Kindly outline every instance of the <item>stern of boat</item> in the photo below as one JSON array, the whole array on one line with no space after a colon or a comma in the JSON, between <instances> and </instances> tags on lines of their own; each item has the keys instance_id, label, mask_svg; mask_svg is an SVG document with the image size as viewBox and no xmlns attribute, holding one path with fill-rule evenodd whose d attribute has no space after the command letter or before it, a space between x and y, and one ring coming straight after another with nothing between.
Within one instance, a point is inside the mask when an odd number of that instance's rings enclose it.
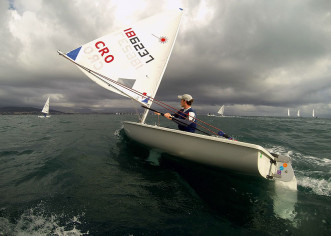
<instances>
[{"instance_id":1,"label":"stern of boat","mask_svg":"<svg viewBox=\"0 0 331 236\"><path fill-rule=\"evenodd\" d=\"M259 152L258 155L258 168L260 173L264 178L274 180L278 183L277 184L288 188L293 190L297 190L297 181L291 163L291 159L289 158L291 157L274 154L267 155L270 153Z\"/></svg>"}]
</instances>

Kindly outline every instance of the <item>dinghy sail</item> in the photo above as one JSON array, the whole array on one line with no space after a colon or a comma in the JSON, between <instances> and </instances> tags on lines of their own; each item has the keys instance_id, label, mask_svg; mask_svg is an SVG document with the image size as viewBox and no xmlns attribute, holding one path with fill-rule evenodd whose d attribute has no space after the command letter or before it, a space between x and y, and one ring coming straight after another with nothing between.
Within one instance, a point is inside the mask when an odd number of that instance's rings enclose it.
<instances>
[{"instance_id":1,"label":"dinghy sail","mask_svg":"<svg viewBox=\"0 0 331 236\"><path fill-rule=\"evenodd\" d=\"M143 105L145 112L140 122L124 122L124 130L127 136L136 141L159 151L168 153L184 159L211 166L251 175L259 175L265 178L285 182L289 188L296 189L296 179L289 158L273 155L261 147L257 145L234 141L222 131L198 119L198 125L205 124L212 128L206 129L219 136L215 137L181 131L145 124L146 117L152 103L156 104L171 111L177 111L176 109L154 98L169 60L177 35L182 15L182 9L159 14L123 28L113 33L94 40L67 53L57 52L62 56L75 64L92 80L101 86L111 91L127 97Z\"/></svg>"},{"instance_id":2,"label":"dinghy sail","mask_svg":"<svg viewBox=\"0 0 331 236\"><path fill-rule=\"evenodd\" d=\"M123 95L150 107L160 83L170 56L177 34L182 11L170 11L147 19L121 29L111 34L106 35L73 50L65 55L60 52L58 53L75 62L78 67L92 80L101 86L113 92ZM142 120L142 123L146 120L147 111ZM110 80L104 76L110 77Z\"/></svg>"},{"instance_id":3,"label":"dinghy sail","mask_svg":"<svg viewBox=\"0 0 331 236\"><path fill-rule=\"evenodd\" d=\"M224 105L222 105L220 109L218 111L219 116L222 117L224 116Z\"/></svg>"},{"instance_id":4,"label":"dinghy sail","mask_svg":"<svg viewBox=\"0 0 331 236\"><path fill-rule=\"evenodd\" d=\"M48 118L50 117L49 112L49 101L50 97L47 98L49 99L47 99L43 108L41 112L44 114L41 116L37 116L40 118Z\"/></svg>"}]
</instances>

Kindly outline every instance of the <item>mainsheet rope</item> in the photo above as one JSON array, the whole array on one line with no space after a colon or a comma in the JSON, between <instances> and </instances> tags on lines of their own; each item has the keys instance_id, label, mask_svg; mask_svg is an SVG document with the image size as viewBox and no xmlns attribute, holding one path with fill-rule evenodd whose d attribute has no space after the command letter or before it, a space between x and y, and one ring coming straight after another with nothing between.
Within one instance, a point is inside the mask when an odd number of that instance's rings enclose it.
<instances>
[{"instance_id":1,"label":"mainsheet rope","mask_svg":"<svg viewBox=\"0 0 331 236\"><path fill-rule=\"evenodd\" d=\"M171 112L179 113L177 112L181 111L169 105L152 97L143 94L143 93L136 90L128 87L122 84L103 75L97 72L90 70L90 72L92 72L98 76L104 79L121 87L138 95L143 97L144 98L150 99L153 103L158 105ZM195 121L192 123L194 123L203 128L214 134L223 136L225 134L222 130L207 123L195 117L188 115L198 121L215 129L219 131L220 132L216 133L213 131L204 126L203 126ZM184 118L185 118L183 115L179 114L178 115L180 116Z\"/></svg>"}]
</instances>

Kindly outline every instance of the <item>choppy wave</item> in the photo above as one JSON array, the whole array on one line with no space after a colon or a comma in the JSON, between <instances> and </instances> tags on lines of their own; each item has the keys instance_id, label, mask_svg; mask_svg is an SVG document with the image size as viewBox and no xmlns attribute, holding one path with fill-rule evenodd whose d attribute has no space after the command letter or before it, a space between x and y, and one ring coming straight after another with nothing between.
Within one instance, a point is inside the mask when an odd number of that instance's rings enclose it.
<instances>
[{"instance_id":1,"label":"choppy wave","mask_svg":"<svg viewBox=\"0 0 331 236\"><path fill-rule=\"evenodd\" d=\"M303 187L311 189L314 193L319 194L317 195L331 196L331 178L327 179L318 179L306 176L298 178L298 184Z\"/></svg>"},{"instance_id":2,"label":"choppy wave","mask_svg":"<svg viewBox=\"0 0 331 236\"><path fill-rule=\"evenodd\" d=\"M301 157L305 160L304 161L313 165L318 165L318 166L330 168L331 166L331 160L326 158L322 158L311 156L303 156Z\"/></svg>"},{"instance_id":3,"label":"choppy wave","mask_svg":"<svg viewBox=\"0 0 331 236\"><path fill-rule=\"evenodd\" d=\"M27 154L31 154L35 151L31 150L16 151L14 150L15 151L9 150L3 150L5 151L0 151L0 157L5 156L9 156L14 155L18 156Z\"/></svg>"},{"instance_id":4,"label":"choppy wave","mask_svg":"<svg viewBox=\"0 0 331 236\"><path fill-rule=\"evenodd\" d=\"M308 191L312 191L314 193L318 195L327 196L331 196L331 178L327 179L325 177L327 173L331 173L331 160L326 158L320 158L312 156L306 155L288 150L284 147L278 146L274 146L276 147L269 148L268 151L273 153L277 153L283 155L291 157L296 176L298 183L298 185L304 188Z\"/></svg>"},{"instance_id":5,"label":"choppy wave","mask_svg":"<svg viewBox=\"0 0 331 236\"><path fill-rule=\"evenodd\" d=\"M293 166L298 182L298 198L291 209L281 200L277 202L281 195L273 189L274 185L260 178L249 178L221 173L214 173L203 168L191 168L189 164L175 163L164 156L159 156L132 142L123 134L122 121L137 119L131 116L93 115L61 115L42 120L32 116L13 116L0 120L0 134L4 137L0 145L0 235L131 235L216 235L220 234L229 235L255 234L266 235L313 235L327 235L330 231L331 162L330 134L326 131L330 126L330 120L316 127L315 121L296 120L272 118L239 118L218 119L212 124L243 141L261 145L271 152L291 157ZM283 213L281 206L285 206L284 211L299 227L295 227L277 213ZM164 119L164 126L168 127L170 121ZM288 201L288 192L281 192Z\"/></svg>"},{"instance_id":6,"label":"choppy wave","mask_svg":"<svg viewBox=\"0 0 331 236\"><path fill-rule=\"evenodd\" d=\"M285 147L279 146L275 146L267 149L270 153L276 153L281 155L288 156L292 158L293 156L293 151L289 150L288 151Z\"/></svg>"},{"instance_id":7,"label":"choppy wave","mask_svg":"<svg viewBox=\"0 0 331 236\"><path fill-rule=\"evenodd\" d=\"M47 213L44 207L44 203L40 203L36 207L28 209L21 214L15 222L11 222L10 220L5 217L0 217L0 235L13 236L42 236L46 235L69 236L75 236L88 235L90 232L82 232L79 228L82 223L80 219L84 214L72 217L66 220L65 214L60 215ZM65 223L61 222L65 221Z\"/></svg>"}]
</instances>

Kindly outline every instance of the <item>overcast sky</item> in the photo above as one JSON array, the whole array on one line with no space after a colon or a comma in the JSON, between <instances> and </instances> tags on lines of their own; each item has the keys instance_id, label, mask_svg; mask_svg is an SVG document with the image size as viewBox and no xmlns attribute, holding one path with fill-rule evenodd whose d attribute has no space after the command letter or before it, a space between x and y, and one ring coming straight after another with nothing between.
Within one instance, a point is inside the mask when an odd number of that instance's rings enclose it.
<instances>
[{"instance_id":1,"label":"overcast sky","mask_svg":"<svg viewBox=\"0 0 331 236\"><path fill-rule=\"evenodd\" d=\"M195 99L194 106L198 113L216 112L224 103L226 114L248 115L285 116L289 107L293 116L301 108L301 116L311 116L312 108L319 117L331 117L331 0L247 0L243 1L227 0L76 0L69 1L65 0L50 1L46 0L1 0L0 5L0 34L1 38L0 51L0 107L9 106L30 106L42 108L47 96L51 95L51 108L67 111L90 109L96 111L106 110L115 112L121 109L132 107L128 99L100 87L87 78L81 71L57 54L57 50L67 52L79 46L118 29L119 27L153 15L161 11L180 7L184 9L182 22L174 49L159 89L156 98L172 105L179 105L177 94L190 93Z\"/></svg>"}]
</instances>

